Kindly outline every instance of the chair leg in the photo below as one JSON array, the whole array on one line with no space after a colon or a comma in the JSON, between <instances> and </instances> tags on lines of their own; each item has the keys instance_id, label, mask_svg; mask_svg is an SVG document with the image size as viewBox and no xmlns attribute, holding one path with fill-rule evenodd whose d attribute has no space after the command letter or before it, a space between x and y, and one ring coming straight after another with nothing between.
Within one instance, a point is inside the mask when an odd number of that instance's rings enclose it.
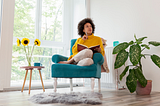
<instances>
[{"instance_id":1,"label":"chair leg","mask_svg":"<svg viewBox=\"0 0 160 106\"><path fill-rule=\"evenodd\" d=\"M91 90L94 91L95 79L96 78L91 78Z\"/></svg>"},{"instance_id":2,"label":"chair leg","mask_svg":"<svg viewBox=\"0 0 160 106\"><path fill-rule=\"evenodd\" d=\"M54 78L54 92L56 92L57 82L57 78Z\"/></svg>"},{"instance_id":3,"label":"chair leg","mask_svg":"<svg viewBox=\"0 0 160 106\"><path fill-rule=\"evenodd\" d=\"M101 87L100 78L98 80L98 90L101 91Z\"/></svg>"},{"instance_id":4,"label":"chair leg","mask_svg":"<svg viewBox=\"0 0 160 106\"><path fill-rule=\"evenodd\" d=\"M73 91L72 79L71 77L70 80L70 90Z\"/></svg>"}]
</instances>

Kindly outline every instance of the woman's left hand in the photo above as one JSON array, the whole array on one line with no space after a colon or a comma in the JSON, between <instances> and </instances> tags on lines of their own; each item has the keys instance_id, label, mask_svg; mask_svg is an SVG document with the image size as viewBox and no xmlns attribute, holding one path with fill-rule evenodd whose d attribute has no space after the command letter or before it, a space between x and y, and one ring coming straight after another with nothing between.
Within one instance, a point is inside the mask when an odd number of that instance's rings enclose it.
<instances>
[{"instance_id":1,"label":"woman's left hand","mask_svg":"<svg viewBox=\"0 0 160 106\"><path fill-rule=\"evenodd\" d=\"M95 48L94 50L98 52L102 51L101 50L100 46L99 48Z\"/></svg>"}]
</instances>

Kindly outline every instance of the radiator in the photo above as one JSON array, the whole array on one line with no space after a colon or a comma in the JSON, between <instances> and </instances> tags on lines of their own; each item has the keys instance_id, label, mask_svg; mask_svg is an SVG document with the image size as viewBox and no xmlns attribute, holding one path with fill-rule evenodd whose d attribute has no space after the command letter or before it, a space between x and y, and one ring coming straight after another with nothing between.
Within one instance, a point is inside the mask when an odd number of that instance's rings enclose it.
<instances>
[{"instance_id":1,"label":"radiator","mask_svg":"<svg viewBox=\"0 0 160 106\"><path fill-rule=\"evenodd\" d=\"M118 74L117 76L117 70L114 70L115 55L112 54L113 50L114 47L106 47L105 50L106 60L107 58L108 67L110 71L109 73L104 73L106 72L101 73L101 83L102 87L109 88L116 88L117 86L117 78Z\"/></svg>"}]
</instances>

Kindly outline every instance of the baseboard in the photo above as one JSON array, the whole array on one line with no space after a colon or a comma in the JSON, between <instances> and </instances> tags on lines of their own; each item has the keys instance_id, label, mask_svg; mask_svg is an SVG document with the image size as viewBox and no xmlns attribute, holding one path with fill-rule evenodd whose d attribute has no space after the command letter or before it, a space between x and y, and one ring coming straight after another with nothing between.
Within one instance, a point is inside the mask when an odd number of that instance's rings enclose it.
<instances>
[{"instance_id":1,"label":"baseboard","mask_svg":"<svg viewBox=\"0 0 160 106\"><path fill-rule=\"evenodd\" d=\"M2 90L0 90L0 92L4 92L15 91L21 91L22 87L11 87L9 88L5 88ZM62 84L57 84L57 88L65 88L70 87L70 84L64 84L60 83ZM36 85L38 86L31 86L31 90L42 89L42 86ZM78 83L73 83L73 87L78 87L83 86L83 83L80 83L76 84ZM53 85L45 85L44 88L47 89L53 89ZM29 88L30 87L26 86L25 85L24 90L28 90Z\"/></svg>"}]
</instances>

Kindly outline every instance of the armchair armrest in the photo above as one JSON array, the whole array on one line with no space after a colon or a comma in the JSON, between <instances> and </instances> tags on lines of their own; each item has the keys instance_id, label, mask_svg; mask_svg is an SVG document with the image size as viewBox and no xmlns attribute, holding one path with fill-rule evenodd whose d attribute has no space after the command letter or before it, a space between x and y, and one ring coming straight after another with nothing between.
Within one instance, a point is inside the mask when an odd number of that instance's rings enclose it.
<instances>
[{"instance_id":1,"label":"armchair armrest","mask_svg":"<svg viewBox=\"0 0 160 106\"><path fill-rule=\"evenodd\" d=\"M67 61L68 57L56 54L52 56L52 62L57 63L60 61Z\"/></svg>"},{"instance_id":2,"label":"armchair armrest","mask_svg":"<svg viewBox=\"0 0 160 106\"><path fill-rule=\"evenodd\" d=\"M93 56L93 58L94 64L98 64L102 65L104 61L104 59L101 53L95 53Z\"/></svg>"}]
</instances>

